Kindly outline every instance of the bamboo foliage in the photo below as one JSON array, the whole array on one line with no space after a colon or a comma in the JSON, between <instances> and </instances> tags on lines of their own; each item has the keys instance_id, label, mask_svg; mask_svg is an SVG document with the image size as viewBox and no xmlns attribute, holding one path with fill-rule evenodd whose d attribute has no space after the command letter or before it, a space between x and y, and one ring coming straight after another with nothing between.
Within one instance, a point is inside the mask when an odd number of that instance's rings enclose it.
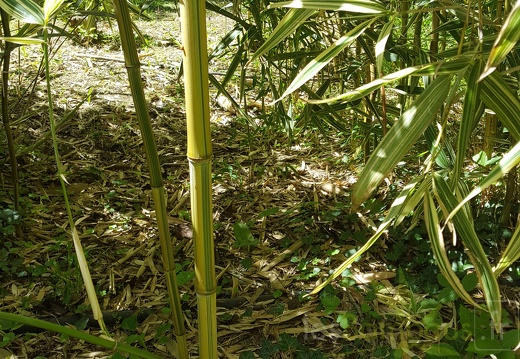
<instances>
[{"instance_id":1,"label":"bamboo foliage","mask_svg":"<svg viewBox=\"0 0 520 359\"><path fill-rule=\"evenodd\" d=\"M481 80L493 72L500 63L504 61L509 52L513 49L515 45L520 39L520 1L517 0L516 4L508 16L501 29L492 49L485 68L479 80Z\"/></svg>"},{"instance_id":2,"label":"bamboo foliage","mask_svg":"<svg viewBox=\"0 0 520 359\"><path fill-rule=\"evenodd\" d=\"M204 2L197 0L184 0L181 4L181 25L183 52L187 130L187 155L189 163L190 177L191 210L194 238L195 260L195 286L197 294L199 346L199 357L207 359L217 358L216 287L213 230L211 166L212 162L212 145L211 141L209 99L206 21L206 14Z\"/></svg>"},{"instance_id":3,"label":"bamboo foliage","mask_svg":"<svg viewBox=\"0 0 520 359\"><path fill-rule=\"evenodd\" d=\"M430 234L439 265L463 299L472 304L476 304L448 271L442 248L442 227L451 222L468 250L470 260L475 266L486 300L486 305L498 329L501 321L500 294L491 267L474 230L470 210L456 211L466 207L465 203L510 171L520 160L516 144L520 137L520 102L517 89L511 85L520 68L518 61L520 1L511 8L505 6L505 23L497 28L492 13L472 3L456 3L449 0L439 0L427 4L414 1L401 2L382 9L377 1L315 1L299 0L272 3L271 7L290 7L289 12L311 10L346 10L360 33L354 40L357 48L365 47L377 39L375 46L378 78L343 93L320 99L311 96L306 102L314 105L333 104L349 104L369 96L383 86L391 87L397 79L410 93L422 82L424 90L414 101L401 101L402 113L372 154L353 189L352 196L352 210L356 211L376 190L381 182L403 158L422 135L430 147L430 154L419 175L403 191L399 198L402 202L393 204L385 219L374 235L350 258L334 271L326 283L337 276L374 243L377 238L395 219L397 224L412 210L426 214ZM495 112L513 138L512 149L506 150L500 163L471 191L462 190L461 183L465 178L464 165L472 134L486 107ZM310 58L308 65L295 76L283 96L290 91L307 90L304 85L323 70L322 61L332 61L335 54L330 48ZM456 101L459 87L464 89L464 101L455 151L446 142L450 108ZM294 22L287 15L279 24L285 31L274 31L254 56L266 56L285 38L293 36L290 30L304 25L304 21ZM518 236L514 236L496 271L501 271L517 257ZM421 48L423 39L418 36L432 23L432 44L425 50ZM397 67L384 62L392 57L401 64L401 70L385 74L384 69ZM413 49L407 45L412 31L415 39ZM438 216L432 194L443 211ZM493 71L499 63L506 72ZM443 34L442 46L438 46L439 34ZM369 19L375 20L363 26L358 24ZM484 27L487 31L483 37L478 37ZM277 106L281 99L273 92ZM376 33L369 31L368 26L376 27ZM312 293L316 293L325 286L320 285ZM496 8L496 14L502 13L502 8ZM433 53L427 56L427 51L431 48ZM432 22L422 21L434 17ZM385 103L380 106L385 112ZM428 62L429 58L437 61Z\"/></svg>"},{"instance_id":4,"label":"bamboo foliage","mask_svg":"<svg viewBox=\"0 0 520 359\"><path fill-rule=\"evenodd\" d=\"M443 275L457 294L467 302L478 308L483 308L479 304L478 305L464 288L462 284L452 268L446 252L442 230L433 198L429 191L426 191L422 194L425 195L424 205L425 221L428 233L431 240L432 248L440 270Z\"/></svg>"},{"instance_id":5,"label":"bamboo foliage","mask_svg":"<svg viewBox=\"0 0 520 359\"><path fill-rule=\"evenodd\" d=\"M354 187L352 195L352 210L356 210L362 203L370 197L380 183L389 173L397 163L409 150L415 142L431 123L443 103L448 91L450 87L450 77L446 75L438 77L426 90L415 103L410 106L382 140L378 151L371 156L365 167L363 174ZM392 150L380 150L383 148Z\"/></svg>"},{"instance_id":6,"label":"bamboo foliage","mask_svg":"<svg viewBox=\"0 0 520 359\"><path fill-rule=\"evenodd\" d=\"M180 359L189 358L184 321L184 316L182 310L175 269L175 263L167 217L164 188L161 174L158 154L141 79L140 64L132 28L132 24L127 5L125 0L113 0L121 39L121 43L125 58L125 66L127 70L129 82L142 137L148 166L159 235L166 278L166 282L174 326L174 330L177 342Z\"/></svg>"}]
</instances>

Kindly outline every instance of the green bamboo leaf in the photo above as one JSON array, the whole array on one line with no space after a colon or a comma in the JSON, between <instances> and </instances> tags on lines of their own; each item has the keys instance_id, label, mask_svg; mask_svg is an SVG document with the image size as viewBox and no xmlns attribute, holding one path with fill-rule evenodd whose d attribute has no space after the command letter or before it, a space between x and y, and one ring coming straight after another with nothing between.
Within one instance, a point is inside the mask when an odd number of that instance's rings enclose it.
<instances>
[{"instance_id":1,"label":"green bamboo leaf","mask_svg":"<svg viewBox=\"0 0 520 359\"><path fill-rule=\"evenodd\" d=\"M394 226L398 226L404 219L407 216L417 207L423 198L425 192L432 186L431 176L424 178L424 176L418 176L411 181L405 188L405 189L409 187L407 194L407 197L403 200L407 201L403 205L401 211L397 217ZM416 191L414 189L417 187Z\"/></svg>"},{"instance_id":2,"label":"green bamboo leaf","mask_svg":"<svg viewBox=\"0 0 520 359\"><path fill-rule=\"evenodd\" d=\"M52 16L61 6L64 2L64 0L45 0L43 8L45 20L46 24Z\"/></svg>"},{"instance_id":3,"label":"green bamboo leaf","mask_svg":"<svg viewBox=\"0 0 520 359\"><path fill-rule=\"evenodd\" d=\"M481 91L480 95L482 99L489 108L496 113L499 119L506 127L510 132L515 140L520 140L520 100L518 96L510 87L501 75L494 71L480 82L481 87Z\"/></svg>"},{"instance_id":4,"label":"green bamboo leaf","mask_svg":"<svg viewBox=\"0 0 520 359\"><path fill-rule=\"evenodd\" d=\"M500 292L497 281L494 275L489 262L474 228L469 206L467 210L459 211L453 216L453 224L467 251L466 251L471 261L474 266L485 297L486 304L496 329L499 330L501 323L501 311ZM446 213L452 212L454 208L458 205L459 201L452 192L444 178L439 173L434 173L434 183L438 202Z\"/></svg>"},{"instance_id":5,"label":"green bamboo leaf","mask_svg":"<svg viewBox=\"0 0 520 359\"><path fill-rule=\"evenodd\" d=\"M318 100L308 100L309 103L320 104L340 101L345 102L354 101L362 98L368 95L382 86L408 76L429 76L447 74L454 74L458 73L471 64L473 60L466 58L461 58L451 61L440 61L428 64L415 66L406 68L380 78L362 86L333 98Z\"/></svg>"},{"instance_id":6,"label":"green bamboo leaf","mask_svg":"<svg viewBox=\"0 0 520 359\"><path fill-rule=\"evenodd\" d=\"M440 1L436 1L432 2L432 6L441 6L445 8L447 12L451 13L454 17L464 24L468 22L468 20L473 23L477 23L489 26L495 26L496 24L482 11L479 12L464 4L460 3L450 0L444 0Z\"/></svg>"},{"instance_id":7,"label":"green bamboo leaf","mask_svg":"<svg viewBox=\"0 0 520 359\"><path fill-rule=\"evenodd\" d=\"M477 195L494 183L508 172L515 166L520 162L520 141L508 152L504 156L488 175L454 208L449 215L446 220L446 221L450 220L461 207L470 200Z\"/></svg>"},{"instance_id":8,"label":"green bamboo leaf","mask_svg":"<svg viewBox=\"0 0 520 359\"><path fill-rule=\"evenodd\" d=\"M18 44L23 45L29 45L40 44L44 43L44 40L39 38L23 37L0 37L0 41L1 40Z\"/></svg>"},{"instance_id":9,"label":"green bamboo leaf","mask_svg":"<svg viewBox=\"0 0 520 359\"><path fill-rule=\"evenodd\" d=\"M520 223L517 223L517 227L511 239L506 248L502 254L497 264L493 269L496 278L505 270L519 259L520 259Z\"/></svg>"},{"instance_id":10,"label":"green bamboo leaf","mask_svg":"<svg viewBox=\"0 0 520 359\"><path fill-rule=\"evenodd\" d=\"M483 79L495 70L498 65L505 59L507 55L515 46L520 39L520 1L518 1L505 21L491 51L488 61L480 78L479 81Z\"/></svg>"},{"instance_id":11,"label":"green bamboo leaf","mask_svg":"<svg viewBox=\"0 0 520 359\"><path fill-rule=\"evenodd\" d=\"M370 20L364 22L357 26L339 39L333 44L314 59L308 64L305 67L296 77L283 94L277 101L279 101L296 90L313 77L335 57L362 34L370 25L375 20Z\"/></svg>"},{"instance_id":12,"label":"green bamboo leaf","mask_svg":"<svg viewBox=\"0 0 520 359\"><path fill-rule=\"evenodd\" d=\"M418 98L409 109L404 112L400 119L396 122L370 157L357 182L354 186L352 194L352 210L356 210L365 200L369 198L379 184L408 151L429 125L444 102L450 88L450 76L446 75L441 75L434 80Z\"/></svg>"},{"instance_id":13,"label":"green bamboo leaf","mask_svg":"<svg viewBox=\"0 0 520 359\"><path fill-rule=\"evenodd\" d=\"M455 292L468 303L476 307L481 308L473 299L465 289L457 276L453 270L446 251L445 244L435 204L428 188L427 190L422 193L424 196L424 206L425 222L431 244L432 249L436 259L437 264L441 272Z\"/></svg>"},{"instance_id":14,"label":"green bamboo leaf","mask_svg":"<svg viewBox=\"0 0 520 359\"><path fill-rule=\"evenodd\" d=\"M276 3L272 3L269 7L281 7L300 8L322 10L329 10L350 12L375 14L376 13L383 13L388 11L384 5L374 1L366 0L351 0L347 1L341 0L314 1L308 0L295 0L291 1L284 1Z\"/></svg>"},{"instance_id":15,"label":"green bamboo leaf","mask_svg":"<svg viewBox=\"0 0 520 359\"><path fill-rule=\"evenodd\" d=\"M256 59L263 55L282 41L291 34L313 14L315 13L315 10L303 9L291 9L280 21L270 36L254 54L248 63L250 63Z\"/></svg>"},{"instance_id":16,"label":"green bamboo leaf","mask_svg":"<svg viewBox=\"0 0 520 359\"><path fill-rule=\"evenodd\" d=\"M229 93L220 83L215 77L214 75L210 74L209 75L209 80L213 86L217 89L219 93L223 94L231 103L232 104L234 109L243 117L247 120L252 127L255 128L258 126L251 118L241 107Z\"/></svg>"},{"instance_id":17,"label":"green bamboo leaf","mask_svg":"<svg viewBox=\"0 0 520 359\"><path fill-rule=\"evenodd\" d=\"M384 25L379 36L375 46L376 66L378 73L382 73L382 67L386 45L390 36L394 23L394 19L392 16L389 21Z\"/></svg>"},{"instance_id":18,"label":"green bamboo leaf","mask_svg":"<svg viewBox=\"0 0 520 359\"><path fill-rule=\"evenodd\" d=\"M473 66L466 81L467 85L464 100L462 116L460 123L457 145L457 154L452 175L451 183L453 188L458 180L461 172L467 149L469 148L469 144L471 133L474 128L476 122L480 118L476 118L475 114L479 113L478 108L480 107L481 101L479 97L480 93L480 86L477 79L481 71L482 66L481 62L476 62Z\"/></svg>"},{"instance_id":19,"label":"green bamboo leaf","mask_svg":"<svg viewBox=\"0 0 520 359\"><path fill-rule=\"evenodd\" d=\"M10 15L16 19L26 23L32 23L42 25L44 24L44 14L43 9L32 0L0 0L0 7L6 11Z\"/></svg>"},{"instance_id":20,"label":"green bamboo leaf","mask_svg":"<svg viewBox=\"0 0 520 359\"><path fill-rule=\"evenodd\" d=\"M253 26L247 22L240 17L226 10L223 7L213 3L210 1L206 0L205 5L207 10L209 10L217 13L236 22L246 29L248 29Z\"/></svg>"}]
</instances>

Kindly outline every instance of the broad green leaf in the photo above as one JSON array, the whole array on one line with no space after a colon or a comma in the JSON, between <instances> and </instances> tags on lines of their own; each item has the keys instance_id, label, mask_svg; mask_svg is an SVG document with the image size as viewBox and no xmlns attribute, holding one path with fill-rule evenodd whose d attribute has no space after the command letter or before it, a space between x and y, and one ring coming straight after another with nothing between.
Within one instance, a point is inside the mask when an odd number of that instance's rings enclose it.
<instances>
[{"instance_id":1,"label":"broad green leaf","mask_svg":"<svg viewBox=\"0 0 520 359\"><path fill-rule=\"evenodd\" d=\"M43 8L45 20L45 23L49 22L49 20L52 16L61 6L64 2L64 0L45 0Z\"/></svg>"},{"instance_id":2,"label":"broad green leaf","mask_svg":"<svg viewBox=\"0 0 520 359\"><path fill-rule=\"evenodd\" d=\"M238 222L234 224L235 243L232 245L237 248L253 246L258 244L258 239L254 238L249 228L244 222Z\"/></svg>"},{"instance_id":3,"label":"broad green leaf","mask_svg":"<svg viewBox=\"0 0 520 359\"><path fill-rule=\"evenodd\" d=\"M502 254L498 263L493 269L494 271L495 277L497 277L505 270L518 260L520 257L520 223L517 223L517 227L506 248Z\"/></svg>"},{"instance_id":4,"label":"broad green leaf","mask_svg":"<svg viewBox=\"0 0 520 359\"><path fill-rule=\"evenodd\" d=\"M354 186L352 193L352 210L354 211L366 200L370 197L379 184L410 149L431 123L444 101L450 88L450 76L446 75L441 75L434 80L410 107L403 113L401 117L393 126L370 157L357 182Z\"/></svg>"},{"instance_id":5,"label":"broad green leaf","mask_svg":"<svg viewBox=\"0 0 520 359\"><path fill-rule=\"evenodd\" d=\"M427 76L458 73L470 64L471 64L472 60L468 58L461 58L453 61L441 61L433 63L406 68L380 78L362 86L333 98L318 100L310 100L307 102L317 104L335 102L339 101L343 102L354 101L362 98L368 95L382 86L408 76Z\"/></svg>"},{"instance_id":6,"label":"broad green leaf","mask_svg":"<svg viewBox=\"0 0 520 359\"><path fill-rule=\"evenodd\" d=\"M457 144L457 153L453 170L451 184L453 189L459 178L469 144L471 133L478 118L474 118L481 101L479 97L480 90L477 81L479 75L481 71L481 62L476 62L469 73L466 83L467 83L463 106L463 110L460 123Z\"/></svg>"},{"instance_id":7,"label":"broad green leaf","mask_svg":"<svg viewBox=\"0 0 520 359\"><path fill-rule=\"evenodd\" d=\"M466 251L471 261L474 266L485 297L485 301L496 329L499 330L501 323L501 313L502 311L500 299L500 292L497 281L493 273L491 266L483 249L477 234L476 234L470 212L463 210L456 213L452 219L456 232L461 239L466 249ZM438 202L445 212L449 213L458 205L459 201L452 192L444 178L439 173L434 173L434 183Z\"/></svg>"},{"instance_id":8,"label":"broad green leaf","mask_svg":"<svg viewBox=\"0 0 520 359\"><path fill-rule=\"evenodd\" d=\"M369 20L362 23L343 36L309 63L305 67L296 77L281 97L277 101L282 99L297 89L314 76L336 56L361 35L370 25L373 20Z\"/></svg>"},{"instance_id":9,"label":"broad green leaf","mask_svg":"<svg viewBox=\"0 0 520 359\"><path fill-rule=\"evenodd\" d=\"M439 343L431 346L430 347L425 353L426 353L428 358L441 358L448 359L461 358L461 356L453 347L446 343Z\"/></svg>"},{"instance_id":10,"label":"broad green leaf","mask_svg":"<svg viewBox=\"0 0 520 359\"><path fill-rule=\"evenodd\" d=\"M44 12L42 8L32 0L0 0L0 7L6 11L10 15L16 19L26 23L31 23L35 24L44 25Z\"/></svg>"},{"instance_id":11,"label":"broad green leaf","mask_svg":"<svg viewBox=\"0 0 520 359\"><path fill-rule=\"evenodd\" d=\"M256 59L263 55L282 41L291 34L313 14L317 11L313 10L305 9L291 9L280 21L269 37L253 55L249 62L250 63Z\"/></svg>"},{"instance_id":12,"label":"broad green leaf","mask_svg":"<svg viewBox=\"0 0 520 359\"><path fill-rule=\"evenodd\" d=\"M508 172L520 162L520 141L508 152L504 156L488 175L454 208L451 212L447 218L447 221L451 219L455 214L463 205L494 183L505 174Z\"/></svg>"},{"instance_id":13,"label":"broad green leaf","mask_svg":"<svg viewBox=\"0 0 520 359\"><path fill-rule=\"evenodd\" d=\"M386 45L389 38L394 25L394 19L392 16L389 21L384 25L382 29L375 46L376 63L376 67L378 74L382 73L382 67Z\"/></svg>"},{"instance_id":14,"label":"broad green leaf","mask_svg":"<svg viewBox=\"0 0 520 359\"><path fill-rule=\"evenodd\" d=\"M425 222L431 244L432 249L435 256L438 267L445 278L456 293L463 299L470 304L476 307L481 308L479 304L478 305L464 288L461 282L453 270L449 259L448 258L444 242L442 231L434 201L430 193L429 189L428 189L422 193L425 195L424 202L424 208Z\"/></svg>"},{"instance_id":15,"label":"broad green leaf","mask_svg":"<svg viewBox=\"0 0 520 359\"><path fill-rule=\"evenodd\" d=\"M443 169L451 169L453 165L453 160L451 144L445 141L442 141L442 137L444 131L442 131L442 136L436 125L432 124L433 125L428 126L424 134L425 139L430 152L431 159L434 159L436 164Z\"/></svg>"},{"instance_id":16,"label":"broad green leaf","mask_svg":"<svg viewBox=\"0 0 520 359\"><path fill-rule=\"evenodd\" d=\"M25 37L0 37L0 41L1 40L18 44L23 45L29 45L40 44L44 43L44 39Z\"/></svg>"},{"instance_id":17,"label":"broad green leaf","mask_svg":"<svg viewBox=\"0 0 520 359\"><path fill-rule=\"evenodd\" d=\"M270 4L270 7L281 7L300 8L322 10L330 10L350 12L361 13L382 13L388 11L385 6L375 1L365 0L348 0L350 1L338 0L315 1L307 0L295 0L291 1L284 1Z\"/></svg>"},{"instance_id":18,"label":"broad green leaf","mask_svg":"<svg viewBox=\"0 0 520 359\"><path fill-rule=\"evenodd\" d=\"M483 79L495 70L498 65L505 59L507 55L515 46L520 39L520 1L517 1L514 7L503 25L491 51L488 61L479 81Z\"/></svg>"},{"instance_id":19,"label":"broad green leaf","mask_svg":"<svg viewBox=\"0 0 520 359\"><path fill-rule=\"evenodd\" d=\"M481 88L480 96L487 106L496 113L499 119L507 128L513 136L516 141L520 140L520 100L518 96L508 85L502 76L498 72L493 72L480 82Z\"/></svg>"}]
</instances>

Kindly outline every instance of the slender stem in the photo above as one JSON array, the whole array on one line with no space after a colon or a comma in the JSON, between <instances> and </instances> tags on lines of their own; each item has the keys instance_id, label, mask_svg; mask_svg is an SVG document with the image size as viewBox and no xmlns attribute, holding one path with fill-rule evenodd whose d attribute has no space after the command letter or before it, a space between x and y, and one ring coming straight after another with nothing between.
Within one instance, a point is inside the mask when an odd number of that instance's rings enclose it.
<instances>
[{"instance_id":1,"label":"slender stem","mask_svg":"<svg viewBox=\"0 0 520 359\"><path fill-rule=\"evenodd\" d=\"M149 115L148 108L141 80L140 63L137 53L137 49L132 29L132 25L126 0L113 0L116 17L118 24L125 61L125 65L128 75L129 83L143 141L148 167L156 216L167 287L177 343L180 359L189 358L189 354L184 323L184 316L182 310L175 269L175 264L167 217L164 189L156 144Z\"/></svg>"},{"instance_id":2,"label":"slender stem","mask_svg":"<svg viewBox=\"0 0 520 359\"><path fill-rule=\"evenodd\" d=\"M83 340L92 344L101 346L113 350L115 350L132 354L142 358L153 359L160 359L162 357L141 349L135 348L127 344L114 341L115 340L94 336L78 330L52 323L46 321L17 314L1 312L0 310L0 319L18 323L51 331L71 336Z\"/></svg>"},{"instance_id":3,"label":"slender stem","mask_svg":"<svg viewBox=\"0 0 520 359\"><path fill-rule=\"evenodd\" d=\"M92 310L94 318L98 321L102 332L106 335L109 335L108 331L104 322L102 314L94 287L88 266L76 229L66 189L65 173L64 173L59 153L57 136L56 131L56 123L53 108L53 101L51 89L50 75L49 48L49 35L47 25L43 29L43 47L47 94L50 129L58 176L62 190L69 224L76 255L78 266L81 272L83 281L86 288L87 294Z\"/></svg>"},{"instance_id":4,"label":"slender stem","mask_svg":"<svg viewBox=\"0 0 520 359\"><path fill-rule=\"evenodd\" d=\"M10 125L9 108L8 97L9 79L10 56L12 49L12 43L5 41L5 51L3 57L1 94L2 100L2 117L7 140L9 157L11 164L14 201L14 209L16 212L20 212L19 199L19 183L18 166L16 157L14 140ZM5 37L11 37L10 26L10 17L4 9L0 9L3 32ZM21 226L18 223L15 228L17 237L21 238L22 236Z\"/></svg>"}]
</instances>

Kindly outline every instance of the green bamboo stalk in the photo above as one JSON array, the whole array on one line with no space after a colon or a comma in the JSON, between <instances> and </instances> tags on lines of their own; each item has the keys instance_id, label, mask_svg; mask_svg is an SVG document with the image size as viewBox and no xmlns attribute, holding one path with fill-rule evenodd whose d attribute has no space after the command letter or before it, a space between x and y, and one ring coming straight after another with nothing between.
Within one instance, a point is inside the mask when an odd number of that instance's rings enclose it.
<instances>
[{"instance_id":1,"label":"green bamboo stalk","mask_svg":"<svg viewBox=\"0 0 520 359\"><path fill-rule=\"evenodd\" d=\"M16 212L20 212L19 185L18 167L15 148L14 138L11 130L9 114L9 105L8 100L9 96L8 92L10 59L11 52L14 48L12 43L5 41L5 45L3 57L2 79L1 94L2 101L1 106L2 118L6 135L9 158L11 165L13 187L14 209ZM11 37L10 26L10 15L4 10L0 8L0 13L3 32L5 37ZM16 224L16 234L20 239L22 236L21 226Z\"/></svg>"},{"instance_id":2,"label":"green bamboo stalk","mask_svg":"<svg viewBox=\"0 0 520 359\"><path fill-rule=\"evenodd\" d=\"M205 3L201 0L186 0L181 3L181 19L182 39L184 54L184 67L188 148L187 153L190 171L191 210L194 236L196 287L199 318L199 357L206 359L217 358L216 287L213 233L211 168L212 154L209 101L206 20Z\"/></svg>"},{"instance_id":3,"label":"green bamboo stalk","mask_svg":"<svg viewBox=\"0 0 520 359\"><path fill-rule=\"evenodd\" d=\"M115 351L128 353L136 356L137 357L149 359L161 359L161 357L147 351L137 348L135 348L125 343L118 342L110 338L94 336L79 330L46 321L17 314L2 312L0 310L0 319L39 328L50 331L52 331L72 337L80 339L95 345L101 346Z\"/></svg>"},{"instance_id":4,"label":"green bamboo stalk","mask_svg":"<svg viewBox=\"0 0 520 359\"><path fill-rule=\"evenodd\" d=\"M140 64L132 28L132 23L130 18L126 0L113 0L115 12L120 34L122 47L132 95L143 141L150 175L150 181L155 209L161 247L163 264L166 277L166 281L174 325L174 330L177 341L180 359L189 358L185 327L175 269L175 262L168 224L164 190L156 144L152 129L147 105L141 80Z\"/></svg>"}]
</instances>

